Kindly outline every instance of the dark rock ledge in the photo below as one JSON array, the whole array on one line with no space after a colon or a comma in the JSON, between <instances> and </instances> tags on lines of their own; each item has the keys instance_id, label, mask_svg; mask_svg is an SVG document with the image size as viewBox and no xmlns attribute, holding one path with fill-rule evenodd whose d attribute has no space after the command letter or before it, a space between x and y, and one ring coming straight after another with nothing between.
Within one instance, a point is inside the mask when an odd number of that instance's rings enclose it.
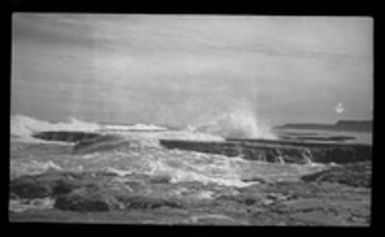
<instances>
[{"instance_id":1,"label":"dark rock ledge","mask_svg":"<svg viewBox=\"0 0 385 237\"><path fill-rule=\"evenodd\" d=\"M347 163L369 161L372 159L372 146L363 144L338 144L316 143L283 141L256 139L257 140L248 139L230 139L224 142L212 142L173 140L160 139L160 144L169 149L177 149L224 155L231 157L240 156L248 160L260 160L270 162L276 162L295 163L302 164L310 162L329 163L329 162L342 163ZM94 133L77 132L67 131L48 131L35 134L33 136L40 139L55 141L75 142L73 153L82 153L80 154L96 151L110 150L120 146L128 145L128 142L123 140L121 137L113 135L106 135Z\"/></svg>"},{"instance_id":2,"label":"dark rock ledge","mask_svg":"<svg viewBox=\"0 0 385 237\"><path fill-rule=\"evenodd\" d=\"M102 134L88 132L70 131L47 131L34 134L32 136L39 139L51 141L59 141L63 142L76 143L73 147L73 154L83 154L95 152L100 151L104 151L111 150L115 148L120 146L129 145L129 142L116 135Z\"/></svg>"},{"instance_id":3,"label":"dark rock ledge","mask_svg":"<svg viewBox=\"0 0 385 237\"><path fill-rule=\"evenodd\" d=\"M298 163L299 164L308 163L309 161L323 163L335 162L336 163L347 163L363 161L370 161L371 157L372 149L370 145L356 144L336 144L287 142L283 141L257 140L235 140L223 142L206 142L194 141L172 140L164 140L160 140L161 145L169 149L178 149L224 155L231 157L240 156L248 160L260 160L270 162Z\"/></svg>"},{"instance_id":4,"label":"dark rock ledge","mask_svg":"<svg viewBox=\"0 0 385 237\"><path fill-rule=\"evenodd\" d=\"M86 140L93 139L103 136L97 133L88 132L72 131L46 131L42 132L39 132L32 135L33 137L44 140L53 141L70 142L74 143Z\"/></svg>"}]
</instances>

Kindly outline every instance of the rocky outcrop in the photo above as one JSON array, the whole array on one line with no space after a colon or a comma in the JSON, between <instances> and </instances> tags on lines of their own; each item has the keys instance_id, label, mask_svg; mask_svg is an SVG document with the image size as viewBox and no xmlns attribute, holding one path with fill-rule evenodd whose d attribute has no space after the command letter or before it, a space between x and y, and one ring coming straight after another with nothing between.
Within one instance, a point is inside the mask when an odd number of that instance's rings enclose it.
<instances>
[{"instance_id":1,"label":"rocky outcrop","mask_svg":"<svg viewBox=\"0 0 385 237\"><path fill-rule=\"evenodd\" d=\"M260 160L270 162L275 162L296 163L300 164L307 163L310 161L324 163L332 162L339 163L347 163L371 160L371 146L358 144L335 144L313 143L286 142L284 141L258 140L240 140L235 139L225 142L203 142L193 141L171 140L160 140L160 144L170 149L178 149L224 155L231 157L240 156L248 160Z\"/></svg>"},{"instance_id":2,"label":"rocky outcrop","mask_svg":"<svg viewBox=\"0 0 385 237\"><path fill-rule=\"evenodd\" d=\"M182 208L183 204L174 200L170 200L145 196L121 196L116 198L124 205L125 209L152 209L164 207L175 208Z\"/></svg>"},{"instance_id":3,"label":"rocky outcrop","mask_svg":"<svg viewBox=\"0 0 385 237\"><path fill-rule=\"evenodd\" d=\"M39 139L51 141L55 141L70 142L74 143L90 139L94 139L101 136L100 134L88 132L72 131L44 131L46 132L41 132L33 134L32 136Z\"/></svg>"},{"instance_id":4,"label":"rocky outcrop","mask_svg":"<svg viewBox=\"0 0 385 237\"><path fill-rule=\"evenodd\" d=\"M47 131L34 134L33 137L38 138L43 140L67 142L76 143L73 149L73 154L84 154L96 152L105 151L111 150L123 145L129 145L129 142L124 140L119 136L113 135L106 135L95 133L82 132L74 131Z\"/></svg>"},{"instance_id":5,"label":"rocky outcrop","mask_svg":"<svg viewBox=\"0 0 385 237\"><path fill-rule=\"evenodd\" d=\"M324 124L308 123L304 124L302 123L292 124L288 124L277 126L274 128L283 129L313 129L332 130L352 131L365 132L371 132L372 130L373 125L373 121L369 120L358 121L354 120L340 120L333 124Z\"/></svg>"},{"instance_id":6,"label":"rocky outcrop","mask_svg":"<svg viewBox=\"0 0 385 237\"><path fill-rule=\"evenodd\" d=\"M127 176L123 179L107 172L73 174L69 173L56 172L32 176L24 176L11 180L11 203L21 202L36 206L36 200L51 200L44 209L37 207L20 213L10 210L10 221L37 221L48 222L52 221L83 222L93 221L98 218L98 223L179 224L205 224L209 225L218 224L245 225L324 225L328 226L339 225L370 225L370 188L341 185L341 182L307 182L310 181L262 183L241 188L217 186L213 184L207 185L195 182L182 183L152 182L152 177ZM363 173L369 170L370 165L361 164L355 166L348 164L346 169L353 170L356 174ZM195 194L203 192L211 194L204 197ZM343 176L347 172L335 173ZM89 219L91 212L92 220Z\"/></svg>"},{"instance_id":7,"label":"rocky outcrop","mask_svg":"<svg viewBox=\"0 0 385 237\"><path fill-rule=\"evenodd\" d=\"M98 212L109 211L111 206L116 203L113 199L99 190L93 188L85 187L87 188L82 188L75 190L68 194L59 196L55 201L54 208L61 210L66 210L84 212Z\"/></svg>"},{"instance_id":8,"label":"rocky outcrop","mask_svg":"<svg viewBox=\"0 0 385 237\"><path fill-rule=\"evenodd\" d=\"M91 139L83 140L79 142L75 145L73 149L73 153L78 154L83 154L95 152L107 151L112 150L121 146L129 146L129 142L125 140L118 136L110 135L106 135L102 136L99 136L95 138Z\"/></svg>"},{"instance_id":9,"label":"rocky outcrop","mask_svg":"<svg viewBox=\"0 0 385 237\"><path fill-rule=\"evenodd\" d=\"M170 182L160 177L147 177L148 185L138 187L133 183L120 184L115 180L116 175L108 172L88 173L54 172L49 172L43 174L35 175L21 176L12 180L10 186L10 196L12 200L31 200L47 198L55 200L53 207L59 210L85 212L104 212L114 210L149 209L154 209L163 207L172 208L183 208L182 202L164 197L154 197L145 195L145 190L150 186L156 187L160 185L166 185ZM138 188L144 193L133 191ZM119 185L118 188L113 185Z\"/></svg>"},{"instance_id":10,"label":"rocky outcrop","mask_svg":"<svg viewBox=\"0 0 385 237\"><path fill-rule=\"evenodd\" d=\"M371 173L372 167L371 162L360 162L358 163L353 163L341 166L333 167L327 170L318 172L313 174L303 176L301 179L307 182L324 182L339 183L355 187L371 187L371 179L372 171Z\"/></svg>"},{"instance_id":11,"label":"rocky outcrop","mask_svg":"<svg viewBox=\"0 0 385 237\"><path fill-rule=\"evenodd\" d=\"M43 198L52 196L54 197L65 194L69 193L75 188L79 187L82 181L82 177L70 173L53 172L37 175L25 176L21 176L12 180L10 186L10 190L11 196L26 199Z\"/></svg>"}]
</instances>

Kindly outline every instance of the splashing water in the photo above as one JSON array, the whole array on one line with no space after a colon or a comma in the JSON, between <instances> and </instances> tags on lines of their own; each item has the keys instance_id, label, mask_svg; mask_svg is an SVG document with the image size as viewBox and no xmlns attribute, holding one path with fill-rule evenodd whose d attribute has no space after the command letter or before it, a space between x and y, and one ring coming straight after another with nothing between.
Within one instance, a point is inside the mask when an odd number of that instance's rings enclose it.
<instances>
[{"instance_id":1,"label":"splashing water","mask_svg":"<svg viewBox=\"0 0 385 237\"><path fill-rule=\"evenodd\" d=\"M21 138L27 139L31 139L31 135L36 132L47 131L81 131L92 132L96 131L100 129L100 125L96 123L87 122L83 121L73 118L74 117L69 118L69 122L49 123L51 122L41 120L31 117L23 115L15 115L11 117L11 134Z\"/></svg>"},{"instance_id":2,"label":"splashing water","mask_svg":"<svg viewBox=\"0 0 385 237\"><path fill-rule=\"evenodd\" d=\"M272 139L276 139L276 137L270 130L267 126L257 121L255 113L247 106L240 106L235 108L234 108L229 111L214 117L210 119L208 123L201 123L197 126L196 126L195 130L218 135L228 138L257 138ZM192 130L191 126L189 129Z\"/></svg>"},{"instance_id":3,"label":"splashing water","mask_svg":"<svg viewBox=\"0 0 385 237\"><path fill-rule=\"evenodd\" d=\"M231 159L218 155L210 155L191 152L178 152L166 159L156 159L149 163L151 169L146 173L153 176L166 176L170 177L172 183L195 181L205 184L214 183L221 185L244 187L252 184L243 182L239 172L239 167L246 162L240 158L235 158ZM182 159L181 155L185 156Z\"/></svg>"},{"instance_id":4,"label":"splashing water","mask_svg":"<svg viewBox=\"0 0 385 237\"><path fill-rule=\"evenodd\" d=\"M12 178L24 175L35 175L44 173L50 170L62 171L62 169L59 165L52 161L41 162L34 160L26 162L22 162L17 160L11 160L10 167L11 172L10 174Z\"/></svg>"},{"instance_id":5,"label":"splashing water","mask_svg":"<svg viewBox=\"0 0 385 237\"><path fill-rule=\"evenodd\" d=\"M221 141L225 140L221 136L200 132L195 132L188 130L169 130L166 128L151 124L117 125L101 124L83 121L71 117L68 122L61 122L53 123L46 121L23 115L15 115L11 117L11 134L12 138L29 142L44 142L51 143L51 141L44 141L36 139L31 136L33 133L45 131L72 131L93 132L97 132L121 135L129 139L132 138L146 145L155 147L159 146L158 141L160 139L174 139L187 140L210 141Z\"/></svg>"},{"instance_id":6,"label":"splashing water","mask_svg":"<svg viewBox=\"0 0 385 237\"><path fill-rule=\"evenodd\" d=\"M302 154L302 156L305 162L305 164L310 165L316 165L311 161L313 160L313 156L310 149L308 148L306 148Z\"/></svg>"},{"instance_id":7,"label":"splashing water","mask_svg":"<svg viewBox=\"0 0 385 237\"><path fill-rule=\"evenodd\" d=\"M10 200L9 205L9 210L15 212L23 212L27 210L43 210L52 209L54 206L55 200L50 198L43 198L39 199L28 200L28 199L22 200L24 199L16 200Z\"/></svg>"},{"instance_id":8,"label":"splashing water","mask_svg":"<svg viewBox=\"0 0 385 237\"><path fill-rule=\"evenodd\" d=\"M167 130L167 128L155 125L149 124L142 124L138 123L140 124L130 125L105 125L103 126L103 130L112 131L123 131L138 130L147 131L145 130L152 131L163 131Z\"/></svg>"}]
</instances>

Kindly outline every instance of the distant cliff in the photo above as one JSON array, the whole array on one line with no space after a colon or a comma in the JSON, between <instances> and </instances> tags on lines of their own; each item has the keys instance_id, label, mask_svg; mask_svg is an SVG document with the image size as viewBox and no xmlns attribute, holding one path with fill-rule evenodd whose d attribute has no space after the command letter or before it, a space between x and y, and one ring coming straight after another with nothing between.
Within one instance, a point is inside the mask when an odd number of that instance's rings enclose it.
<instances>
[{"instance_id":1,"label":"distant cliff","mask_svg":"<svg viewBox=\"0 0 385 237\"><path fill-rule=\"evenodd\" d=\"M313 129L334 130L355 131L370 132L372 131L373 123L371 120L364 120L360 121L356 120L339 120L337 123L333 124L312 124L310 123L306 124L302 123L294 124L287 124L279 126L274 127L277 128L283 128L302 129Z\"/></svg>"}]
</instances>

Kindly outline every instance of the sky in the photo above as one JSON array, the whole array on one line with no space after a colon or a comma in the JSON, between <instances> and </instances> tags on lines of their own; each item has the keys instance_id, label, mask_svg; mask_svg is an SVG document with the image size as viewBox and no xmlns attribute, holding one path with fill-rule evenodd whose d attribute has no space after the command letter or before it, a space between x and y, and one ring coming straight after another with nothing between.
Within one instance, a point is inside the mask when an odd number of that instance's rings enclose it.
<instances>
[{"instance_id":1,"label":"sky","mask_svg":"<svg viewBox=\"0 0 385 237\"><path fill-rule=\"evenodd\" d=\"M11 114L21 114L51 121L61 121L71 117L91 121L118 123L148 123L181 126L190 124L231 111L246 112L251 111L258 119L272 125L293 122L311 122L332 123L340 119L372 119L373 106L373 19L368 17L256 16L225 15L78 14L40 13L14 13L12 20Z\"/></svg>"}]
</instances>

